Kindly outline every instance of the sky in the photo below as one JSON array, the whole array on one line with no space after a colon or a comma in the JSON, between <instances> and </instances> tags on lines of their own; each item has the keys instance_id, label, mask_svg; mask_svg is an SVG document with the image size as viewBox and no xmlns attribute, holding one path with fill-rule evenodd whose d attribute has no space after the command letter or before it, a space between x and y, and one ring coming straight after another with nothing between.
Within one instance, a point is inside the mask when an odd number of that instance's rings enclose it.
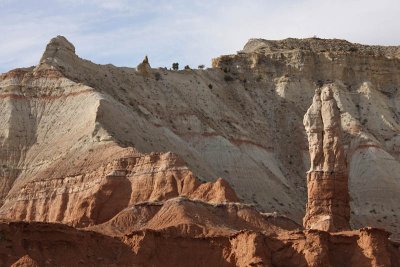
<instances>
[{"instance_id":1,"label":"sky","mask_svg":"<svg viewBox=\"0 0 400 267\"><path fill-rule=\"evenodd\" d=\"M0 0L0 73L19 67L25 67L37 64L49 40L58 35L62 35L75 45L77 54L81 57L100 64L135 67L147 54L152 67L170 67L173 62L179 62L180 66L188 65L194 68L201 64L210 66L211 58L226 54L232 54L241 50L249 38L282 39L290 37L301 38L316 36L323 38L338 38L365 44L400 45L400 0L382 0L378 1L366 0L233 0L147 0L143 1L123 0Z\"/></svg>"}]
</instances>

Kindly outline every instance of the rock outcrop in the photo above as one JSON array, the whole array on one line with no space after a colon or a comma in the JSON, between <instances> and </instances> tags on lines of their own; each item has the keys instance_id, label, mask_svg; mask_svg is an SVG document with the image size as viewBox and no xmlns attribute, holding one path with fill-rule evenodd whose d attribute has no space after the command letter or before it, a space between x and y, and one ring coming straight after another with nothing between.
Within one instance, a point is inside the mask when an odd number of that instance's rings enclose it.
<instances>
[{"instance_id":1,"label":"rock outcrop","mask_svg":"<svg viewBox=\"0 0 400 267\"><path fill-rule=\"evenodd\" d=\"M149 61L147 56L145 56L144 60L137 66L137 70L145 76L148 76L151 70L151 65L150 67Z\"/></svg>"},{"instance_id":2,"label":"rock outcrop","mask_svg":"<svg viewBox=\"0 0 400 267\"><path fill-rule=\"evenodd\" d=\"M73 46L64 37L56 37L49 43L37 67L13 70L0 76L0 194L0 204L5 203L8 194L13 196L34 177L50 175L55 178L75 175L74 170L85 173L119 157L115 153L122 147L132 147L140 154L171 151L181 157L195 176L210 182L219 176L228 182L245 202L253 203L266 212L278 211L300 223L304 215L304 204L308 198L304 174L310 167L307 144L302 119L312 100L316 81L331 82L334 97L341 111L341 124L343 128L343 144L346 149L352 210L351 223L356 227L371 225L397 232L400 215L400 202L395 200L400 193L400 151L399 96L396 88L400 88L400 66L397 47L364 46L340 40L306 39L290 39L279 41L251 39L237 55L222 56L214 60L214 69L176 72L160 69L147 77L135 68L122 68L111 65L99 65L78 57ZM3 208L2 214L9 212Z\"/></svg>"},{"instance_id":3,"label":"rock outcrop","mask_svg":"<svg viewBox=\"0 0 400 267\"><path fill-rule=\"evenodd\" d=\"M307 174L308 199L304 221L305 228L329 231L347 230L350 229L350 211L348 187L348 171L342 141L340 112L330 86L325 86L322 90L316 89L313 102L304 117L304 124L308 138L311 167Z\"/></svg>"},{"instance_id":4,"label":"rock outcrop","mask_svg":"<svg viewBox=\"0 0 400 267\"><path fill-rule=\"evenodd\" d=\"M399 48L393 47L364 46L340 40L294 39L275 41L253 39L236 55L222 56L214 60L212 69L184 71L152 70L146 58L137 68L98 65L80 58L66 38L59 36L51 40L37 66L13 70L0 76L0 218L6 221L0 223L0 265L75 266L188 266L187 259L198 266L399 266L399 244L384 230L359 226L377 226L398 233L400 178L399 98L400 78ZM307 191L304 174L307 170L310 187L305 230L298 224L303 217ZM351 225L358 230L340 231L349 228L349 188L352 199ZM315 94L315 85L319 80L330 86ZM314 101L306 116L306 132L302 121L314 94Z\"/></svg>"},{"instance_id":5,"label":"rock outcrop","mask_svg":"<svg viewBox=\"0 0 400 267\"><path fill-rule=\"evenodd\" d=\"M104 233L77 229L65 225L34 222L29 223L17 222L2 222L0 226L2 240L0 244L0 265L5 266L70 266L138 266L142 267L159 266L176 266L180 267L193 266L204 267L208 266L245 267L250 266L301 267L305 266L316 267L324 266L335 267L359 267L372 266L399 267L400 263L399 244L391 242L387 239L387 232L381 230L365 228L357 231L330 234L326 232L314 230L302 231L287 231L279 230L272 234L248 230L232 233L203 236L194 236L182 235L179 226L166 228L159 230L143 230L135 231L115 237L111 237Z\"/></svg>"},{"instance_id":6,"label":"rock outcrop","mask_svg":"<svg viewBox=\"0 0 400 267\"><path fill-rule=\"evenodd\" d=\"M128 150L123 157L104 162L96 168L92 169L77 170L73 175L66 174L52 177L56 171L49 169L33 177L30 181L23 184L21 188L8 195L6 201L1 209L4 218L15 220L60 222L80 227L103 223L109 220L122 210L133 204L144 202L161 201L180 196L212 203L239 202L238 198L228 183L221 178L214 182L202 182L198 180L179 157L171 153L154 153L142 155L132 154ZM86 161L91 161L90 154Z\"/></svg>"}]
</instances>

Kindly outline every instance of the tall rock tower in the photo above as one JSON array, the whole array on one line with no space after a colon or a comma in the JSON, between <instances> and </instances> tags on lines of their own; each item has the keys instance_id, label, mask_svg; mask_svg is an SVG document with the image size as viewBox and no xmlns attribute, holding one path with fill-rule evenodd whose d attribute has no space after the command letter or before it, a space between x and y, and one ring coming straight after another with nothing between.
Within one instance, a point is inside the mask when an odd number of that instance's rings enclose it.
<instances>
[{"instance_id":1,"label":"tall rock tower","mask_svg":"<svg viewBox=\"0 0 400 267\"><path fill-rule=\"evenodd\" d=\"M349 221L350 217L349 195L348 188L348 174L343 147L341 140L341 128L340 113L335 99L334 99L332 90L329 85L315 91L313 102L304 117L303 121L308 137L311 167L307 174L308 200L306 208L306 214L303 220L304 227L308 229L315 229L327 231L334 231L350 229Z\"/></svg>"}]
</instances>

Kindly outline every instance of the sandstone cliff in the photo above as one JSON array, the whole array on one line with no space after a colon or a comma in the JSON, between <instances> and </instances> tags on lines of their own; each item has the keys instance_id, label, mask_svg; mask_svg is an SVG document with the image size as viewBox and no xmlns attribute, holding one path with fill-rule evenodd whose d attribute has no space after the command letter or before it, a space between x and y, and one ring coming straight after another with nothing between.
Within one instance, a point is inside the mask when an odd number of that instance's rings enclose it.
<instances>
[{"instance_id":1,"label":"sandstone cliff","mask_svg":"<svg viewBox=\"0 0 400 267\"><path fill-rule=\"evenodd\" d=\"M44 172L40 172L28 182L14 188L8 195L2 209L7 218L13 220L24 220L58 222L65 223L80 227L106 222L122 210L132 204L150 201L159 201L181 196L213 203L238 202L236 194L224 180L220 179L214 182L201 183L177 156L170 153L162 154L155 153L143 155L125 153L126 156L112 160L94 168L85 165L86 169L74 170L74 174L58 177L54 175L55 170L48 169ZM89 155L85 161L90 161Z\"/></svg>"},{"instance_id":2,"label":"sandstone cliff","mask_svg":"<svg viewBox=\"0 0 400 267\"><path fill-rule=\"evenodd\" d=\"M400 76L399 49L395 47L363 46L340 40L305 39L287 39L282 41L250 40L238 55L224 56L214 59L214 69L200 70L168 71L161 69L148 69L149 75L144 75L134 69L95 64L77 57L74 46L62 37L57 37L49 43L39 64L34 68L17 69L1 75L0 84L0 145L0 189L3 201L28 180L49 168L57 172L52 177L68 177L75 170L98 166L105 160L113 159L118 147L133 147L138 153L163 152L171 151L183 158L194 175L210 181L220 176L230 183L242 200L254 203L265 212L278 211L301 223L307 194L304 174L310 167L306 134L301 119L310 105L318 81L331 82L334 97L339 107L343 134L343 144L347 155L352 213L351 222L356 227L367 225L383 227L396 233L400 211L400 202L396 200L400 192L399 136L399 86ZM92 158L76 155L90 155L91 151L103 151Z\"/></svg>"},{"instance_id":3,"label":"sandstone cliff","mask_svg":"<svg viewBox=\"0 0 400 267\"><path fill-rule=\"evenodd\" d=\"M308 180L320 173L331 179L330 173L348 172L350 196L343 192L344 201L350 200L352 225L354 229L364 226L378 226L398 234L400 179L399 97L400 73L399 48L352 44L342 40L290 39L280 41L250 40L239 54L215 58L211 69L174 71L151 68L147 58L136 69L96 64L78 57L74 46L61 36L50 41L38 65L34 67L13 70L0 76L0 217L6 220L24 220L28 223L3 222L2 226L0 258L4 264L70 265L109 266L113 263L123 266L154 266L165 262L166 257L173 266L186 266L182 254L203 266L398 266L398 244L388 240L388 233L374 228L334 233L315 230L301 230L301 222L307 197L305 173L311 167ZM311 158L308 151L307 136L302 120L320 83L330 84L332 95L320 101L317 96L310 110L309 131L313 136L310 143ZM348 219L348 206L344 205L340 212ZM339 124L344 129L340 139L337 130ZM84 229L74 229L54 222L67 224ZM325 140L320 131L332 136ZM82 241L88 249L80 252ZM348 227L336 226L336 230ZM321 117L316 116L321 108Z\"/></svg>"}]
</instances>

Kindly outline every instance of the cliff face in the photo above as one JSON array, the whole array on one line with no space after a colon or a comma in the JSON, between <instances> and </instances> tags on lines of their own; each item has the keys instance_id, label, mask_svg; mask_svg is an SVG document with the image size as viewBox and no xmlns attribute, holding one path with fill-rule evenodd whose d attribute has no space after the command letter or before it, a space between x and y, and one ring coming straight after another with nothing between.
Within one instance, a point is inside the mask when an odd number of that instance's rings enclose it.
<instances>
[{"instance_id":1,"label":"cliff face","mask_svg":"<svg viewBox=\"0 0 400 267\"><path fill-rule=\"evenodd\" d=\"M296 110L303 115L311 103L314 92L320 83L330 83L332 91L340 112L340 119L343 130L342 140L349 173L349 180L351 215L351 224L356 227L363 225L371 225L383 227L397 233L399 207L393 200L398 198L399 182L399 111L399 77L400 64L398 47L364 46L341 40L312 39L288 39L280 41L270 41L252 38L237 55L224 56L214 59L213 66L226 70L228 74L242 80L251 73L263 87L269 89L286 101L287 105L279 105L282 110ZM280 156L280 162L293 162L293 158L302 158L305 165L302 171L308 170L311 164L305 154L300 155L293 151L300 151L307 147L306 142L295 139L294 132L303 131L298 125L288 132L275 128L280 134L285 136L286 141L278 144L304 144L300 150L297 146L275 148L274 153L278 155L283 152L286 158ZM292 177L299 176L300 166L297 162L293 164L287 164L284 168L298 170ZM288 121L301 119L288 113L281 120ZM277 109L270 109L269 115ZM323 151L314 151L318 154Z\"/></svg>"},{"instance_id":2,"label":"cliff face","mask_svg":"<svg viewBox=\"0 0 400 267\"><path fill-rule=\"evenodd\" d=\"M348 174L347 165L341 140L341 132L340 113L330 87L326 86L321 90L317 89L313 98L313 102L304 117L304 123L309 143L309 147L311 167L307 174L308 200L304 222L305 228L329 231L346 230L350 229L349 221L350 219L350 212L348 186Z\"/></svg>"},{"instance_id":3,"label":"cliff face","mask_svg":"<svg viewBox=\"0 0 400 267\"><path fill-rule=\"evenodd\" d=\"M350 223L354 229L363 226L382 227L396 234L400 212L400 163L400 124L400 72L399 49L395 47L363 46L340 40L290 39L280 41L252 40L236 55L222 56L213 60L214 69L173 71L151 68L147 57L136 69L94 64L77 56L74 46L61 36L50 41L38 65L31 68L13 70L0 76L0 217L6 221L2 225L8 243L1 243L0 259L7 264L69 265L80 264L106 266L119 260L120 266L136 264L142 266L160 265L166 256L177 266L183 266L182 255L198 260L200 266L368 266L398 266L398 245L388 240L388 232L370 228L348 232L328 233L317 230L302 230L300 225L307 197L305 173L308 169L309 199L305 227L327 230L349 229L349 198L351 210ZM69 244L68 257L52 240L64 240ZM329 90L323 89L321 95L314 93L321 83L329 85ZM103 242L105 250L97 250L92 238ZM80 242L87 242L88 251L79 252ZM84 229L78 230L53 223L61 223ZM31 223L14 224L10 221L23 220ZM154 255L154 251L162 251L164 257ZM56 235L44 242L46 234ZM302 121L305 113L306 131ZM43 225L32 221L50 222ZM55 262L45 263L49 257ZM336 190L333 198L331 187Z\"/></svg>"},{"instance_id":4,"label":"cliff face","mask_svg":"<svg viewBox=\"0 0 400 267\"><path fill-rule=\"evenodd\" d=\"M341 40L289 39L281 41L251 40L239 54L214 58L214 69L171 71L150 68L147 60L146 75L131 68L120 68L110 65L101 66L79 58L75 53L75 47L62 37L57 37L49 43L39 64L35 68L17 69L1 75L0 84L0 132L0 188L3 202L24 184L48 169L52 170L51 177L58 178L74 175L76 170L96 167L119 156L120 147L131 147L139 154L171 151L181 157L195 176L210 181L220 176L230 183L242 200L254 203L263 211L278 211L300 222L303 216L307 193L304 174L310 167L306 134L302 123L303 117L311 103L318 81L330 82L334 97L340 110L344 150L347 155L352 213L351 223L357 227L367 224L386 228L395 233L400 213L400 204L396 199L400 192L399 107L400 64L397 47L380 47L356 45ZM91 151L103 151L94 156Z\"/></svg>"}]
</instances>

